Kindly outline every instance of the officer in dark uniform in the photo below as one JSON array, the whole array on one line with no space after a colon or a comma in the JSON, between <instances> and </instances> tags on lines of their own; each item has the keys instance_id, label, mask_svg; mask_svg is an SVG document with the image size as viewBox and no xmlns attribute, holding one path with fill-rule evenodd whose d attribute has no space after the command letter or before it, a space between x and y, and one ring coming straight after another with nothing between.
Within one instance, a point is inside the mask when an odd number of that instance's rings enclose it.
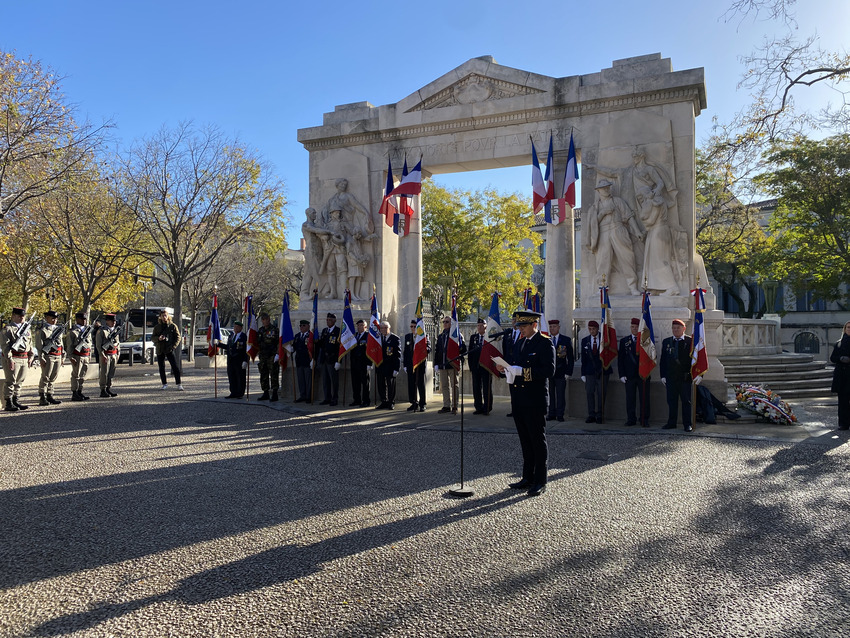
<instances>
[{"instance_id":1,"label":"officer in dark uniform","mask_svg":"<svg viewBox=\"0 0 850 638\"><path fill-rule=\"evenodd\" d=\"M673 336L667 338L663 340L659 365L661 381L666 387L668 410L668 419L663 429L675 429L677 424L678 407L680 400L682 407L682 419L684 430L689 432L693 430L691 415L691 337L684 335L685 325L681 319L674 319L672 323Z\"/></svg>"},{"instance_id":2,"label":"officer in dark uniform","mask_svg":"<svg viewBox=\"0 0 850 638\"><path fill-rule=\"evenodd\" d=\"M545 432L549 380L555 373L555 349L551 340L538 332L538 324L541 314L531 311L518 312L516 323L522 333L522 337L514 351L514 364L506 368L498 366L499 372L505 372L510 387L512 411L522 450L523 464L521 480L510 484L511 489L527 489L528 496L537 496L545 492L547 480L548 449Z\"/></svg>"},{"instance_id":3,"label":"officer in dark uniform","mask_svg":"<svg viewBox=\"0 0 850 638\"><path fill-rule=\"evenodd\" d=\"M227 370L230 392L226 399L241 399L245 393L248 362L249 358L247 352L247 336L242 330L244 324L240 321L235 321L233 331L229 336L226 349L227 361Z\"/></svg>"},{"instance_id":4,"label":"officer in dark uniform","mask_svg":"<svg viewBox=\"0 0 850 638\"><path fill-rule=\"evenodd\" d=\"M630 325L631 334L620 340L617 360L619 378L625 385L627 419L624 426L635 426L639 419L642 427L649 427L649 385L650 379L641 379L639 372L639 346L640 336L638 332L640 323L639 318L632 318ZM639 403L639 418L636 412L635 403Z\"/></svg>"},{"instance_id":5,"label":"officer in dark uniform","mask_svg":"<svg viewBox=\"0 0 850 638\"><path fill-rule=\"evenodd\" d=\"M475 408L472 414L488 415L492 409L492 376L488 370L480 366L480 358L486 335L486 323L484 319L478 317L477 324L477 331L469 336L468 348L469 366L472 379L474 404Z\"/></svg>"},{"instance_id":6,"label":"officer in dark uniform","mask_svg":"<svg viewBox=\"0 0 850 638\"><path fill-rule=\"evenodd\" d=\"M356 322L355 343L350 356L353 394L353 400L349 407L366 407L370 405L370 376L369 367L371 363L367 355L368 333L365 320L361 319Z\"/></svg>"},{"instance_id":7,"label":"officer in dark uniform","mask_svg":"<svg viewBox=\"0 0 850 638\"><path fill-rule=\"evenodd\" d=\"M340 329L336 325L336 315L328 312L326 319L327 327L323 329L317 345L318 351L318 361L322 371L324 398L319 404L334 406L338 405L339 371L340 367L339 354Z\"/></svg>"},{"instance_id":8,"label":"officer in dark uniform","mask_svg":"<svg viewBox=\"0 0 850 638\"><path fill-rule=\"evenodd\" d=\"M521 332L516 324L518 313L514 312L512 316L512 328L505 331L505 335L503 338L503 353L502 358L508 363L512 365L514 362L514 349L519 340L522 338ZM513 413L508 413L506 417L512 417Z\"/></svg>"},{"instance_id":9,"label":"officer in dark uniform","mask_svg":"<svg viewBox=\"0 0 850 638\"><path fill-rule=\"evenodd\" d=\"M257 400L275 402L279 400L278 394L279 388L280 369L278 348L279 344L279 331L277 326L272 322L268 313L262 312L260 316L261 325L257 331L258 339L258 368L260 375L260 382L263 393Z\"/></svg>"},{"instance_id":10,"label":"officer in dark uniform","mask_svg":"<svg viewBox=\"0 0 850 638\"><path fill-rule=\"evenodd\" d=\"M394 404L396 388L396 378L401 367L401 343L398 336L390 332L390 323L383 320L380 325L381 341L383 357L382 363L376 371L376 379L378 386L378 395L381 403L375 409L394 409Z\"/></svg>"},{"instance_id":11,"label":"officer in dark uniform","mask_svg":"<svg viewBox=\"0 0 850 638\"><path fill-rule=\"evenodd\" d=\"M550 399L547 420L556 420L564 423L566 407L566 378L572 375L574 368L574 355L571 337L560 334L560 323L558 319L548 320L550 336L556 353L556 366L550 390Z\"/></svg>"},{"instance_id":12,"label":"officer in dark uniform","mask_svg":"<svg viewBox=\"0 0 850 638\"><path fill-rule=\"evenodd\" d=\"M426 390L425 381L427 362L427 355L431 353L431 347L430 338L425 334L426 352L426 358L414 370L413 361L416 333L417 320L413 319L410 323L410 332L405 337L403 355L403 369L407 373L408 395L411 404L406 411L417 411L424 412L426 405Z\"/></svg>"},{"instance_id":13,"label":"officer in dark uniform","mask_svg":"<svg viewBox=\"0 0 850 638\"><path fill-rule=\"evenodd\" d=\"M308 320L300 320L299 325L300 332L294 336L293 345L293 354L295 367L295 371L298 383L299 396L294 402L312 402L312 379L313 359L310 350L310 324Z\"/></svg>"}]
</instances>

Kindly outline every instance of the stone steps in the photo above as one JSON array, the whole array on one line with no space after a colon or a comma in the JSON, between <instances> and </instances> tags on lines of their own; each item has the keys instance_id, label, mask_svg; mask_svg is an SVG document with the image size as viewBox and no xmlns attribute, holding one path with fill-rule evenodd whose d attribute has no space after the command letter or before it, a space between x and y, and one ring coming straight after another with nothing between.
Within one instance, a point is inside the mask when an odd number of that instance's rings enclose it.
<instances>
[{"instance_id":1,"label":"stone steps","mask_svg":"<svg viewBox=\"0 0 850 638\"><path fill-rule=\"evenodd\" d=\"M832 378L832 367L827 368L824 362L815 361L811 354L782 353L777 355L721 357L725 369L727 382L731 384L749 383L762 386L777 392L785 401L792 401L814 397L829 397Z\"/></svg>"}]
</instances>

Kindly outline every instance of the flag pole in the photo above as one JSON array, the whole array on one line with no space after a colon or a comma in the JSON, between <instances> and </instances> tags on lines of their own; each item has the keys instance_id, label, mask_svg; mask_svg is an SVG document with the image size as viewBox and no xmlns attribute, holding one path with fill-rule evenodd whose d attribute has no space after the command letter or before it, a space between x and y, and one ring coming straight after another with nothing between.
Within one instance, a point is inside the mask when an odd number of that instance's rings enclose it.
<instances>
[{"instance_id":1,"label":"flag pole","mask_svg":"<svg viewBox=\"0 0 850 638\"><path fill-rule=\"evenodd\" d=\"M638 368L639 372L638 376L640 380L641 388L641 427L646 423L645 407L646 403L646 387L648 378L644 379L640 374L640 355L638 352ZM647 288L647 279L645 273L644 280L644 289L641 308L641 317L643 320L643 312L646 306L646 301L648 289ZM640 345L640 340L643 335L639 335L636 345Z\"/></svg>"},{"instance_id":2,"label":"flag pole","mask_svg":"<svg viewBox=\"0 0 850 638\"><path fill-rule=\"evenodd\" d=\"M696 345L694 342L692 332L691 363L691 367L689 373L691 377L691 426L694 427L696 420L696 385L693 378L693 355ZM700 277L698 272L696 278L696 289L694 295L694 322L696 322L697 307L699 303L698 297L699 295Z\"/></svg>"},{"instance_id":3,"label":"flag pole","mask_svg":"<svg viewBox=\"0 0 850 638\"><path fill-rule=\"evenodd\" d=\"M606 396L605 387L605 373L606 371L604 365L600 359L602 367L600 382L600 395L601 399L600 412L600 420L599 422L604 424L605 420L605 400ZM600 357L606 346L605 342L603 340L607 332L605 329L606 322L603 320L601 328L603 339L600 339ZM600 305L604 308L604 295L606 287L606 277L603 272L602 279L602 289L600 292Z\"/></svg>"}]
</instances>

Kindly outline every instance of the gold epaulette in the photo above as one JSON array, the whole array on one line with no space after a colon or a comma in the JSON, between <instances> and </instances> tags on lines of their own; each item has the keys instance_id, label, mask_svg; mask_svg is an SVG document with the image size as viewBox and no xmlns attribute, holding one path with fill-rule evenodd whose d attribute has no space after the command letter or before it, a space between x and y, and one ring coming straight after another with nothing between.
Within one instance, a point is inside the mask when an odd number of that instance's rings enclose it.
<instances>
[{"instance_id":1,"label":"gold epaulette","mask_svg":"<svg viewBox=\"0 0 850 638\"><path fill-rule=\"evenodd\" d=\"M523 377L524 381L529 382L532 380L531 368L523 368Z\"/></svg>"}]
</instances>

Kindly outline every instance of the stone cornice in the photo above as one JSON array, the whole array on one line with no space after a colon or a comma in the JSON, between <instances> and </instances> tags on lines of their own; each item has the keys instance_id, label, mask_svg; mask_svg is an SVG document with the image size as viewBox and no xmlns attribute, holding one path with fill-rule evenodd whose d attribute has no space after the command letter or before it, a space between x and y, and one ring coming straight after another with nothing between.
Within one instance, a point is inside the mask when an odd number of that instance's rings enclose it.
<instances>
[{"instance_id":1,"label":"stone cornice","mask_svg":"<svg viewBox=\"0 0 850 638\"><path fill-rule=\"evenodd\" d=\"M539 108L513 111L504 113L470 117L442 122L434 122L379 131L357 133L304 140L303 145L309 151L374 144L413 139L417 137L442 135L475 130L480 130L530 122L545 121L637 108L692 101L696 114L700 111L702 97L699 86L693 85L605 98ZM310 131L317 131L324 127L316 127Z\"/></svg>"}]
</instances>

